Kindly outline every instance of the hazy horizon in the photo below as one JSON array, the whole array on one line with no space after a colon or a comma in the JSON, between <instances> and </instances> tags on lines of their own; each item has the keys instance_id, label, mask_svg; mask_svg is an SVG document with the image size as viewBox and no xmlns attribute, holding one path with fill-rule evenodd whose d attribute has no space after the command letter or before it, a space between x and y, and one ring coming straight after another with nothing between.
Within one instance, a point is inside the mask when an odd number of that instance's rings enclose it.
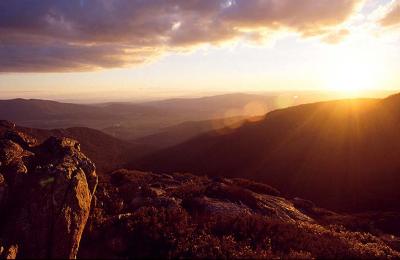
<instances>
[{"instance_id":1,"label":"hazy horizon","mask_svg":"<svg viewBox=\"0 0 400 260\"><path fill-rule=\"evenodd\" d=\"M358 95L349 95L345 93L334 91L301 90L297 91L283 90L282 91L276 90L277 91L229 92L194 92L190 93L176 92L171 91L163 95L133 96L123 96L124 93L115 92L101 93L94 94L89 92L83 94L74 94L64 95L43 93L21 92L0 93L0 100L24 99L28 100L32 99L39 100L50 100L65 103L90 104L114 102L119 103L138 103L158 101L177 99L189 99L204 98L227 95L233 95L237 94L250 95L269 96L279 98L279 97L284 98L291 97L294 99L302 98L312 100L309 102L320 101L324 101L340 99L365 98L384 98L399 92L396 90L391 90L373 91L361 93Z\"/></svg>"}]
</instances>

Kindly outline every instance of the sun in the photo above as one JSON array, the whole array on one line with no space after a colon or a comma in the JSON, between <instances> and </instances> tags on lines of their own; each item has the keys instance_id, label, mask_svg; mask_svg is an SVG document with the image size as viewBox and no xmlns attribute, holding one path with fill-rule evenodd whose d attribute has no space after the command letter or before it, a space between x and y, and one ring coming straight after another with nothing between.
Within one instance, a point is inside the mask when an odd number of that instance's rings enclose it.
<instances>
[{"instance_id":1,"label":"sun","mask_svg":"<svg viewBox=\"0 0 400 260\"><path fill-rule=\"evenodd\" d=\"M326 68L323 74L324 87L331 91L338 92L342 95L351 96L359 96L369 91L375 90L379 88L379 85L382 81L382 64L378 62L370 57L357 55L357 51L352 51L348 50L337 53L330 59L328 61L325 67Z\"/></svg>"},{"instance_id":2,"label":"sun","mask_svg":"<svg viewBox=\"0 0 400 260\"><path fill-rule=\"evenodd\" d=\"M374 75L374 71L363 64L351 63L344 63L335 66L326 79L326 84L328 89L341 92L346 94L353 95L361 94L362 92L370 90L376 86L378 80L376 76Z\"/></svg>"}]
</instances>

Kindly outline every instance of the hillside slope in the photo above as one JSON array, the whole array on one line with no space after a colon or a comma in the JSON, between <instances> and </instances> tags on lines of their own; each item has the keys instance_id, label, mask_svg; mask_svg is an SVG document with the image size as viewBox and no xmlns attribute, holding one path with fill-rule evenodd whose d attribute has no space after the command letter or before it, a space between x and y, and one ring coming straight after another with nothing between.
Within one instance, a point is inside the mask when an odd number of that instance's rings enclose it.
<instances>
[{"instance_id":1,"label":"hillside slope","mask_svg":"<svg viewBox=\"0 0 400 260\"><path fill-rule=\"evenodd\" d=\"M82 151L92 159L96 166L99 173L102 174L119 168L128 162L130 158L141 157L155 150L151 147L146 145L134 144L120 140L95 129L80 127L61 129L52 129L52 130L21 127L18 126L15 128L34 137L40 142L42 142L51 136L60 137L67 137L80 141Z\"/></svg>"},{"instance_id":2,"label":"hillside slope","mask_svg":"<svg viewBox=\"0 0 400 260\"><path fill-rule=\"evenodd\" d=\"M250 120L258 120L259 117L249 117L251 118L237 116L239 117L235 117L223 118L201 121L190 121L186 122L176 125L160 129L160 132L158 133L146 136L133 140L132 143L140 145L144 145L152 147L156 149L160 149L174 146L184 142L198 136L211 131L215 131L230 132L239 127L247 121Z\"/></svg>"},{"instance_id":3,"label":"hillside slope","mask_svg":"<svg viewBox=\"0 0 400 260\"><path fill-rule=\"evenodd\" d=\"M400 183L400 101L398 95L382 100L349 100L326 102L298 106L271 112L262 121L245 125L232 133L224 134L210 133L191 140L185 143L151 155L142 160L133 162L129 167L165 172L183 171L214 176L246 177L270 183L287 194L301 196L315 201L325 207L347 210L382 209L400 209L398 202L400 195L398 187Z\"/></svg>"}]
</instances>

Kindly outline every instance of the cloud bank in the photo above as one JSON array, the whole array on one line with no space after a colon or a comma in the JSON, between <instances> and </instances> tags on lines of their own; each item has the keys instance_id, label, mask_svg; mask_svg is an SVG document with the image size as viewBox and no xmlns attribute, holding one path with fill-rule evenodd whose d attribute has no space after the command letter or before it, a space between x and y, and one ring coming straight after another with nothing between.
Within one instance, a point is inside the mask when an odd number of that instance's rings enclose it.
<instances>
[{"instance_id":1,"label":"cloud bank","mask_svg":"<svg viewBox=\"0 0 400 260\"><path fill-rule=\"evenodd\" d=\"M81 71L128 66L150 61L167 51L191 48L203 44L217 44L244 38L257 38L253 36L276 30L286 30L293 31L305 36L328 35L335 31L336 26L346 21L353 13L360 0L189 0L1 0L0 5L0 72L36 72ZM388 16L387 24L397 20ZM343 36L343 33L335 36ZM330 40L334 41L334 35Z\"/></svg>"}]
</instances>

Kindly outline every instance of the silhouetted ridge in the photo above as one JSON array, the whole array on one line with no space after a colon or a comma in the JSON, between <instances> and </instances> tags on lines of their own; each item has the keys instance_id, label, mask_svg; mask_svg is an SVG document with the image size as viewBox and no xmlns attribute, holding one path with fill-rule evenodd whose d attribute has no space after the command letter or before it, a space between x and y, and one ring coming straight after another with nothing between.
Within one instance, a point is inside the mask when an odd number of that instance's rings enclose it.
<instances>
[{"instance_id":1,"label":"silhouetted ridge","mask_svg":"<svg viewBox=\"0 0 400 260\"><path fill-rule=\"evenodd\" d=\"M151 155L139 161L132 163L130 167L163 172L173 172L180 171L213 176L244 177L267 182L277 187L286 194L301 196L312 200L325 207L348 210L399 209L398 199L400 195L398 187L400 183L400 161L397 156L400 152L400 134L398 130L400 125L400 102L394 102L396 96L386 100L364 99L323 102L282 109L268 113L264 120L254 123L249 123L228 134L209 133L182 144Z\"/></svg>"}]
</instances>

